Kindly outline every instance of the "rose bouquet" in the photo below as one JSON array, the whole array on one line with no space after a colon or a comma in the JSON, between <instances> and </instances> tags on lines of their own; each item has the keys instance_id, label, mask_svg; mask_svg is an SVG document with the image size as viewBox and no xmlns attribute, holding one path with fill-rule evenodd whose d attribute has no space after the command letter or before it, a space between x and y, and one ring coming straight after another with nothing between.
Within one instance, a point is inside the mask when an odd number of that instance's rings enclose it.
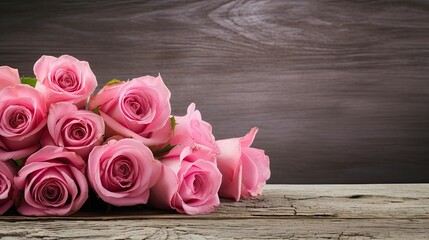
<instances>
[{"instance_id":1,"label":"rose bouquet","mask_svg":"<svg viewBox=\"0 0 429 240\"><path fill-rule=\"evenodd\" d=\"M58 57L42 56L34 65L35 78L19 76L18 70L5 66L0 67L0 214L5 214L13 205L20 214L31 216L70 215L79 210L93 194L107 204L120 207L144 204L161 209L173 209L180 213L193 214L203 214L215 211L220 204L219 196L238 200L259 195L270 176L269 159L262 150L250 147L259 129L254 128L243 137L215 141L210 124L203 120L194 103L189 104L186 116L171 116L170 92L160 77L145 76L126 81L112 79L97 94L92 95L97 86L97 81L88 63L67 55Z\"/></svg>"}]
</instances>

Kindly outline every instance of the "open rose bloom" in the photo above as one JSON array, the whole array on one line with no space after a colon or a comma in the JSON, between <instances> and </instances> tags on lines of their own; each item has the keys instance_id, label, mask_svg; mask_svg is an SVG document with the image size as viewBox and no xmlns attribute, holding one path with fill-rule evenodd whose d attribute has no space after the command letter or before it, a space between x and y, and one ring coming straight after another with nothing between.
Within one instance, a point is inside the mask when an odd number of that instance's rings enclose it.
<instances>
[{"instance_id":1,"label":"open rose bloom","mask_svg":"<svg viewBox=\"0 0 429 240\"><path fill-rule=\"evenodd\" d=\"M161 77L143 76L145 77L136 78L126 82L120 82L104 86L97 95L91 98L90 105L90 109L94 109L99 108L99 112L106 124L106 136L120 135L138 140L147 146L156 148L167 144L171 137L172 133L171 125L170 121L171 107L169 102L171 93L164 83Z\"/></svg>"},{"instance_id":2,"label":"open rose bloom","mask_svg":"<svg viewBox=\"0 0 429 240\"><path fill-rule=\"evenodd\" d=\"M216 211L221 203L220 197L238 199L253 197L259 195L270 176L269 159L263 150L251 147L258 129L254 128L244 137L216 141L211 124L203 119L201 113L192 102L183 116L173 116L170 102L171 94L160 75L156 77L148 76L137 77L127 81L113 79L105 84L97 94L92 94L97 86L97 80L88 63L67 55L57 56L42 56L35 64L33 70L36 77L20 77L18 70L8 66L0 66L0 216L13 208L22 215L33 216L64 216L73 214L87 206L112 206L121 207L145 204L158 209L165 209L191 215L206 214Z\"/></svg>"},{"instance_id":3,"label":"open rose bloom","mask_svg":"<svg viewBox=\"0 0 429 240\"><path fill-rule=\"evenodd\" d=\"M50 56L43 56L34 64L34 73L37 79L36 89L40 91L46 97L48 105L58 102L69 102L74 104L79 108L83 108L86 106L88 99L97 86L96 78L89 66L88 62L82 61L68 55L64 55L57 58Z\"/></svg>"},{"instance_id":4,"label":"open rose bloom","mask_svg":"<svg viewBox=\"0 0 429 240\"><path fill-rule=\"evenodd\" d=\"M162 172L159 179L151 191L151 201L152 206L163 209L174 209L180 213L184 213L193 215L198 214L203 214L213 212L220 204L218 193L222 180L222 176L216 165L213 161L212 155L208 154L204 151L198 152L193 152L189 147L184 149L180 156L167 158L162 160L163 165Z\"/></svg>"},{"instance_id":5,"label":"open rose bloom","mask_svg":"<svg viewBox=\"0 0 429 240\"><path fill-rule=\"evenodd\" d=\"M150 189L158 180L161 169L161 165L159 161L155 160L151 151L140 142L134 139L122 139L120 140L109 140L106 145L95 147L91 153L88 160L88 178L91 185L99 197L106 202L116 206L129 206L147 203L149 197Z\"/></svg>"},{"instance_id":6,"label":"open rose bloom","mask_svg":"<svg viewBox=\"0 0 429 240\"><path fill-rule=\"evenodd\" d=\"M59 103L51 104L47 124L47 128L41 140L42 146L51 145L59 146L76 153L84 159L86 159L93 148L99 145L103 142L104 128L104 121L100 116L90 111L84 110L78 110L76 106L67 102L61 102Z\"/></svg>"},{"instance_id":7,"label":"open rose bloom","mask_svg":"<svg viewBox=\"0 0 429 240\"><path fill-rule=\"evenodd\" d=\"M27 85L17 84L0 89L0 160L5 161L9 159L20 159L28 156L37 150L40 146L40 139L47 121L47 107L44 97L36 90Z\"/></svg>"},{"instance_id":8,"label":"open rose bloom","mask_svg":"<svg viewBox=\"0 0 429 240\"><path fill-rule=\"evenodd\" d=\"M69 215L79 210L88 198L88 185L85 176L85 162L79 156L72 152L68 152L64 148L53 146L46 146L29 157L26 163L15 178L15 187L21 193L17 199L17 209L21 214L30 216Z\"/></svg>"}]
</instances>

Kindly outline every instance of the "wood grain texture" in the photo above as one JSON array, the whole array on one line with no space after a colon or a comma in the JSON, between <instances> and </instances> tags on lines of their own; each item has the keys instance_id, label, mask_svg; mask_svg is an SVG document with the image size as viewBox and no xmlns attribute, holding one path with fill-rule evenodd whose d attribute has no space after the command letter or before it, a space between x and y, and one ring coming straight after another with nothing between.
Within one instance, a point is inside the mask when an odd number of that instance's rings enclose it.
<instances>
[{"instance_id":1,"label":"wood grain texture","mask_svg":"<svg viewBox=\"0 0 429 240\"><path fill-rule=\"evenodd\" d=\"M100 83L114 78L127 79L148 74L155 75L160 73L172 92L173 114L184 114L188 103L196 102L205 119L213 124L215 136L219 139L244 135L253 125L261 128L254 146L265 149L272 160L272 183L357 183L380 182L429 182L429 106L429 3L425 1L287 1L280 0L248 1L77 1L57 1L47 4L36 1L23 5L16 1L5 0L0 2L0 65L9 65L19 68L21 74L32 75L32 65L43 54L55 55L68 54L89 61Z\"/></svg>"},{"instance_id":2,"label":"wood grain texture","mask_svg":"<svg viewBox=\"0 0 429 240\"><path fill-rule=\"evenodd\" d=\"M112 212L104 215L87 212L80 213L67 217L36 218L17 216L0 216L0 239L15 239L19 238L40 239L72 238L81 239L218 239L429 239L429 184L383 185L268 185L265 189L264 195L253 199L234 202L224 200L219 210L215 213L206 215L190 216L165 212L131 209Z\"/></svg>"}]
</instances>

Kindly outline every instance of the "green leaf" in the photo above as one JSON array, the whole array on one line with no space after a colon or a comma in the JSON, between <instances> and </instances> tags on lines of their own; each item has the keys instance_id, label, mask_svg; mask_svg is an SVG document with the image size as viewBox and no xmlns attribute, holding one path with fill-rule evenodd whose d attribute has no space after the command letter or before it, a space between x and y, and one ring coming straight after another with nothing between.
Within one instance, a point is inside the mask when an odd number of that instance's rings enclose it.
<instances>
[{"instance_id":1,"label":"green leaf","mask_svg":"<svg viewBox=\"0 0 429 240\"><path fill-rule=\"evenodd\" d=\"M105 84L107 85L105 86L108 86L120 83L123 81L117 79L113 79L111 80Z\"/></svg>"},{"instance_id":2,"label":"green leaf","mask_svg":"<svg viewBox=\"0 0 429 240\"><path fill-rule=\"evenodd\" d=\"M17 167L21 167L23 164L25 160L25 158L21 158L19 159L13 160L13 163L16 164Z\"/></svg>"},{"instance_id":3,"label":"green leaf","mask_svg":"<svg viewBox=\"0 0 429 240\"><path fill-rule=\"evenodd\" d=\"M21 84L25 84L29 85L34 88L37 82L37 79L32 77L24 77L24 76L20 78Z\"/></svg>"},{"instance_id":4,"label":"green leaf","mask_svg":"<svg viewBox=\"0 0 429 240\"><path fill-rule=\"evenodd\" d=\"M169 145L171 144L168 145L161 149L157 151L153 151L154 156L158 158L165 156L169 151L173 149L176 145Z\"/></svg>"},{"instance_id":5,"label":"green leaf","mask_svg":"<svg viewBox=\"0 0 429 240\"><path fill-rule=\"evenodd\" d=\"M174 116L172 116L170 117L172 130L174 131L175 128L177 124Z\"/></svg>"},{"instance_id":6,"label":"green leaf","mask_svg":"<svg viewBox=\"0 0 429 240\"><path fill-rule=\"evenodd\" d=\"M100 110L100 106L97 107L91 111L98 115L100 115L99 108Z\"/></svg>"},{"instance_id":7,"label":"green leaf","mask_svg":"<svg viewBox=\"0 0 429 240\"><path fill-rule=\"evenodd\" d=\"M161 158L169 153L176 145L172 145L168 144L168 145L159 150L155 151L152 151L155 157L157 158ZM174 134L174 130L177 124L177 123L174 116L170 116L170 120L172 131Z\"/></svg>"}]
</instances>

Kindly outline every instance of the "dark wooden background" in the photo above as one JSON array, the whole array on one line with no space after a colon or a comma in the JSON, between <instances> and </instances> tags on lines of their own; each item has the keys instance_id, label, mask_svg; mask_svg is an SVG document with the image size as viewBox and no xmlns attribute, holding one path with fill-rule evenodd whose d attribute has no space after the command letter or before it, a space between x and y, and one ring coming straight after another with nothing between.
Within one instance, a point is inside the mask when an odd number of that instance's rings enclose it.
<instances>
[{"instance_id":1,"label":"dark wooden background","mask_svg":"<svg viewBox=\"0 0 429 240\"><path fill-rule=\"evenodd\" d=\"M17 1L0 1L0 65L9 65L19 69L21 74L32 75L32 65L42 54L53 55L69 54L89 62L101 84L113 78L126 79L148 74L153 75L160 73L172 92L173 114L184 114L189 103L196 102L205 119L212 123L217 139L244 135L253 126L261 127L255 146L266 150L271 159L272 173L271 183L358 183L381 182L429 182L429 1L286 1L282 0L248 1L93 1L54 1L44 4L34 1L21 4Z\"/></svg>"}]
</instances>

